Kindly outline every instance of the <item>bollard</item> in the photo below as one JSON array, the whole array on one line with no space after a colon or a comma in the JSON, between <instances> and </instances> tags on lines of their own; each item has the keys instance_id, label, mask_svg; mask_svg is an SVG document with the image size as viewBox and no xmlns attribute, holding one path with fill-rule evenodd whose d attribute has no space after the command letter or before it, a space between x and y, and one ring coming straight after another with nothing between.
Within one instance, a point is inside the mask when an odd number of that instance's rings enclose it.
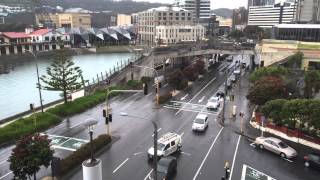
<instances>
[{"instance_id":1,"label":"bollard","mask_svg":"<svg viewBox=\"0 0 320 180\"><path fill-rule=\"evenodd\" d=\"M92 163L90 158L82 163L83 173L83 180L102 180L102 163L100 159L95 159L94 163L93 161Z\"/></svg>"}]
</instances>

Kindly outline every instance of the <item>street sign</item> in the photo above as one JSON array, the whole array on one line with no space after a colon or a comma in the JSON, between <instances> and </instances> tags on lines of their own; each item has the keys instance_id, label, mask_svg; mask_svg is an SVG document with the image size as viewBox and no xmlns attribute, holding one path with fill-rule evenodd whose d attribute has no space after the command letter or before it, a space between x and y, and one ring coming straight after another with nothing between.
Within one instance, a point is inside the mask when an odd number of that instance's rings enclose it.
<instances>
[{"instance_id":1,"label":"street sign","mask_svg":"<svg viewBox=\"0 0 320 180\"><path fill-rule=\"evenodd\" d=\"M277 180L273 178L253 168L249 166L244 164L242 170L241 180Z\"/></svg>"}]
</instances>

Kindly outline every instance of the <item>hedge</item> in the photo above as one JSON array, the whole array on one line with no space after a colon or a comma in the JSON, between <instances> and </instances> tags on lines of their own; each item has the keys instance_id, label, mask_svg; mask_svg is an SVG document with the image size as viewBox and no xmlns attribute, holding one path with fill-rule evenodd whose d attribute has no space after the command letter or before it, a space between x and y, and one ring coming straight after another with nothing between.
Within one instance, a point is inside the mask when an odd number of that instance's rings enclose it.
<instances>
[{"instance_id":1,"label":"hedge","mask_svg":"<svg viewBox=\"0 0 320 180\"><path fill-rule=\"evenodd\" d=\"M88 143L83 146L71 154L71 155L60 161L60 175L62 176L66 174L72 170L74 168L82 164L83 161L89 158L91 154L90 147L90 143ZM108 135L103 134L103 135L98 136L97 138L92 141L93 145L93 151L96 152L111 142L111 137Z\"/></svg>"},{"instance_id":2,"label":"hedge","mask_svg":"<svg viewBox=\"0 0 320 180\"><path fill-rule=\"evenodd\" d=\"M16 140L25 135L45 130L53 125L55 125L61 122L62 120L61 118L55 115L50 113L45 112L43 113L38 113L34 114L29 117L25 118L21 118L1 128L0 129L0 144L7 142ZM35 116L36 118L36 128L35 125Z\"/></svg>"}]
</instances>

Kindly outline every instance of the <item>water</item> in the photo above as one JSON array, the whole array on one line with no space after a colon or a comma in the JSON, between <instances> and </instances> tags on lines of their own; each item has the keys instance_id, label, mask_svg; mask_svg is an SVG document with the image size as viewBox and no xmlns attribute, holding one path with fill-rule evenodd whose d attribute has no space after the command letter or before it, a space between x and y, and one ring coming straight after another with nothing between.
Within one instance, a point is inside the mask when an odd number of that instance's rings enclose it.
<instances>
[{"instance_id":1,"label":"water","mask_svg":"<svg viewBox=\"0 0 320 180\"><path fill-rule=\"evenodd\" d=\"M36 71L36 64L34 60L23 60L9 61L4 59L0 59L0 72L8 74L0 74L0 120L18 113L28 110L30 103L34 103L36 107L40 105L38 90L36 87L37 80ZM106 70L109 74L109 69L111 69L122 61L126 61L130 58L133 58L133 54L129 53L112 53L110 54L94 54L73 56L72 58L76 66L79 66L83 72L83 76L85 80L90 80L91 83L93 78L95 78L98 73L100 78L102 71L104 76ZM60 94L61 92L48 91L42 90L42 96L45 104L61 98ZM53 59L47 58L39 58L38 60L39 72L40 76L46 74L46 69L53 61Z\"/></svg>"}]
</instances>

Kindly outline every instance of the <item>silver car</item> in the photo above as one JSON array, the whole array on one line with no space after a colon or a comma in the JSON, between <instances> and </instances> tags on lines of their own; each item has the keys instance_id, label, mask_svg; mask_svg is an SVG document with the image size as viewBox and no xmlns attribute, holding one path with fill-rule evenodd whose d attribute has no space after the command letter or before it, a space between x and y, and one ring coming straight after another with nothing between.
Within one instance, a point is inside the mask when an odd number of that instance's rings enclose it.
<instances>
[{"instance_id":1,"label":"silver car","mask_svg":"<svg viewBox=\"0 0 320 180\"><path fill-rule=\"evenodd\" d=\"M297 156L297 151L287 145L279 139L271 137L257 137L254 143L262 149L266 149L270 151L280 155L283 158L292 158L296 156Z\"/></svg>"}]
</instances>

